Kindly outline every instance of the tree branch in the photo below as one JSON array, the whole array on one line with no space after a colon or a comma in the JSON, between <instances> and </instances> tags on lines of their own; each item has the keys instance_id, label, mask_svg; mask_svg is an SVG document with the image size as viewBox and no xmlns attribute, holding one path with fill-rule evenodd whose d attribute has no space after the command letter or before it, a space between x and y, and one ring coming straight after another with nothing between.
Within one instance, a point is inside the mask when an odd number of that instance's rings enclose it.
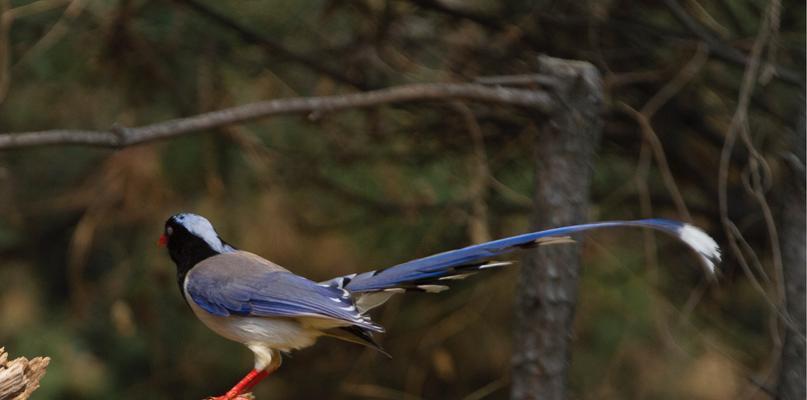
<instances>
[{"instance_id":1,"label":"tree branch","mask_svg":"<svg viewBox=\"0 0 807 400\"><path fill-rule=\"evenodd\" d=\"M690 16L682 6L675 0L664 0L665 4L679 22L692 33L702 39L709 48L710 52L716 56L726 61L740 65L747 66L751 62L751 57L725 43L708 29L702 26ZM774 76L778 77L783 81L789 84L801 87L805 84L803 75L782 66L772 64L770 67L773 68Z\"/></svg>"},{"instance_id":2,"label":"tree branch","mask_svg":"<svg viewBox=\"0 0 807 400\"><path fill-rule=\"evenodd\" d=\"M556 104L550 95L543 91L484 86L479 84L432 83L403 85L368 92L329 96L288 98L257 102L220 110L133 128L118 126L102 131L57 129L41 131L0 134L0 149L67 144L118 148L177 136L276 115L310 113L315 117L323 113L355 108L365 108L391 103L432 100L462 99L527 107L549 114Z\"/></svg>"},{"instance_id":3,"label":"tree branch","mask_svg":"<svg viewBox=\"0 0 807 400\"><path fill-rule=\"evenodd\" d=\"M242 40L248 43L261 46L269 53L302 65L317 73L327 76L336 81L364 90L369 88L366 84L359 80L350 77L335 69L322 64L321 61L313 57L297 53L287 48L280 43L272 40L257 32L247 27L241 25L232 19L218 12L204 4L198 1L192 0L182 0L177 2L187 7L201 16L218 25L231 30L238 34Z\"/></svg>"},{"instance_id":4,"label":"tree branch","mask_svg":"<svg viewBox=\"0 0 807 400\"><path fill-rule=\"evenodd\" d=\"M453 18L468 20L491 29L501 29L503 25L499 20L493 17L469 10L454 8L438 0L410 0L410 2L422 8L427 9L441 13Z\"/></svg>"},{"instance_id":5,"label":"tree branch","mask_svg":"<svg viewBox=\"0 0 807 400\"><path fill-rule=\"evenodd\" d=\"M707 28L701 25L687 13L677 0L663 0L666 6L677 20L692 34L698 37L709 47L710 53L725 61L743 66L747 65L750 57L739 50L726 43L714 34ZM451 7L437 0L408 0L420 7L441 13L457 19L468 20L490 29L500 30L504 27L497 19L475 12ZM784 82L801 88L805 85L804 76L797 71L780 65L772 64L768 66L773 70L775 76Z\"/></svg>"},{"instance_id":6,"label":"tree branch","mask_svg":"<svg viewBox=\"0 0 807 400\"><path fill-rule=\"evenodd\" d=\"M0 348L0 399L7 400L26 400L39 387L39 383L50 361L50 357L36 357L30 360L23 357L8 361L8 355L1 346Z\"/></svg>"}]
</instances>

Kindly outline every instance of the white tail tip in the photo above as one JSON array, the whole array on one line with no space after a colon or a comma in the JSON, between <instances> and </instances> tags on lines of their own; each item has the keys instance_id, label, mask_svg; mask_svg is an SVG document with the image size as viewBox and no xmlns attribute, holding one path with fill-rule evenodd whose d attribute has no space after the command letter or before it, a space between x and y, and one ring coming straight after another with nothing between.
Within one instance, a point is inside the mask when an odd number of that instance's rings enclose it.
<instances>
[{"instance_id":1,"label":"white tail tip","mask_svg":"<svg viewBox=\"0 0 807 400\"><path fill-rule=\"evenodd\" d=\"M703 263L711 273L715 273L716 264L720 262L721 258L720 248L713 238L700 229L690 224L683 224L678 232L678 237L698 253Z\"/></svg>"}]
</instances>

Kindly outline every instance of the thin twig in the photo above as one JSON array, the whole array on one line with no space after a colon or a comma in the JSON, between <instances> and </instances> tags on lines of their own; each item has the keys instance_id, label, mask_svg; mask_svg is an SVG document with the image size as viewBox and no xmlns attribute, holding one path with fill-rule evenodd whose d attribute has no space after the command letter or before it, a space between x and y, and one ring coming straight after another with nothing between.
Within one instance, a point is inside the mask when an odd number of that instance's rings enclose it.
<instances>
[{"instance_id":1,"label":"thin twig","mask_svg":"<svg viewBox=\"0 0 807 400\"><path fill-rule=\"evenodd\" d=\"M747 56L738 50L725 43L710 31L702 26L690 16L682 6L675 0L664 0L665 5L669 8L673 15L682 25L705 42L716 56L722 59L737 64L746 66L746 71L752 67L752 63L760 61L754 59L753 49L751 54ZM802 76L797 72L781 66L774 65L770 65L771 70L775 76L779 77L783 81L796 86L803 87L804 83Z\"/></svg>"},{"instance_id":2,"label":"thin twig","mask_svg":"<svg viewBox=\"0 0 807 400\"><path fill-rule=\"evenodd\" d=\"M468 20L488 28L497 30L502 29L504 24L496 18L472 10L457 8L438 0L410 0L408 1L420 7L444 14L452 18L459 19ZM463 4L462 2L457 4Z\"/></svg>"},{"instance_id":3,"label":"thin twig","mask_svg":"<svg viewBox=\"0 0 807 400\"><path fill-rule=\"evenodd\" d=\"M10 6L9 0L0 0L0 104L2 104L8 92L10 80L10 60L11 56L9 35L11 26L14 19L10 10L6 11Z\"/></svg>"},{"instance_id":4,"label":"thin twig","mask_svg":"<svg viewBox=\"0 0 807 400\"><path fill-rule=\"evenodd\" d=\"M551 86L557 83L557 80L550 76L539 74L519 74L515 75L479 76L474 81L481 84L492 85L516 86L523 85L536 85Z\"/></svg>"},{"instance_id":5,"label":"thin twig","mask_svg":"<svg viewBox=\"0 0 807 400\"><path fill-rule=\"evenodd\" d=\"M49 11L67 4L71 0L41 0L15 7L8 10L3 13L3 17L13 19L25 17Z\"/></svg>"},{"instance_id":6,"label":"thin twig","mask_svg":"<svg viewBox=\"0 0 807 400\"><path fill-rule=\"evenodd\" d=\"M665 152L663 146L651 124L648 117L644 114L621 102L622 109L634 118L639 125L646 143L650 145L657 163L663 180L672 198L678 212L685 221L692 222L692 218L682 194L673 176L666 158Z\"/></svg>"},{"instance_id":7,"label":"thin twig","mask_svg":"<svg viewBox=\"0 0 807 400\"><path fill-rule=\"evenodd\" d=\"M688 83L696 76L708 59L708 49L704 46L699 46L695 54L692 58L671 81L665 85L638 111L624 103L619 103L620 108L633 117L639 125L646 142L650 145L662 176L665 185L670 193L678 211L685 220L691 222L692 218L682 194L675 181L668 163L663 146L651 123L652 118L658 110L680 91Z\"/></svg>"},{"instance_id":8,"label":"thin twig","mask_svg":"<svg viewBox=\"0 0 807 400\"><path fill-rule=\"evenodd\" d=\"M193 0L180 0L178 2L213 23L237 33L245 42L263 47L270 54L289 60L341 83L344 83L363 90L371 88L363 82L348 76L334 68L324 65L321 60L314 57L298 53L254 30L240 24L234 20L201 2Z\"/></svg>"},{"instance_id":9,"label":"thin twig","mask_svg":"<svg viewBox=\"0 0 807 400\"><path fill-rule=\"evenodd\" d=\"M681 91L685 85L694 79L708 60L709 54L708 47L699 44L696 49L695 53L687 63L676 75L671 81L666 84L642 107L641 111L649 120L673 97Z\"/></svg>"},{"instance_id":10,"label":"thin twig","mask_svg":"<svg viewBox=\"0 0 807 400\"><path fill-rule=\"evenodd\" d=\"M55 44L69 32L70 28L70 23L79 16L87 5L83 0L71 0L56 23L51 26L44 35L43 35L19 57L11 67L14 71L21 65L23 65L37 54L43 52Z\"/></svg>"},{"instance_id":11,"label":"thin twig","mask_svg":"<svg viewBox=\"0 0 807 400\"><path fill-rule=\"evenodd\" d=\"M728 215L728 187L729 171L733 149L737 139L748 118L747 112L760 69L762 53L768 42L770 31L770 15L773 4L763 17L762 25L752 48L750 60L743 76L736 110L732 118L721 154L719 170L718 190L719 206L721 219L730 247L751 281L765 293L753 275L740 247L737 238L742 235ZM782 313L781 309L776 305L777 312ZM778 301L772 301L771 304L778 304Z\"/></svg>"},{"instance_id":12,"label":"thin twig","mask_svg":"<svg viewBox=\"0 0 807 400\"><path fill-rule=\"evenodd\" d=\"M473 243L481 243L491 240L488 219L487 199L490 188L490 178L491 174L482 131L476 118L468 105L461 102L454 102L453 106L461 114L473 144L473 155L470 163L472 172L469 184L469 197L471 201L471 213L469 217L468 229L470 238Z\"/></svg>"},{"instance_id":13,"label":"thin twig","mask_svg":"<svg viewBox=\"0 0 807 400\"><path fill-rule=\"evenodd\" d=\"M777 292L777 298L772 301L753 275L738 243L742 241L742 234L730 218L728 212L728 182L733 150L738 137L742 138L752 154L750 158L753 164L754 157L751 143L743 131L748 122L748 109L755 88L759 80L763 62L763 52L770 43L772 33L777 27L781 4L778 0L771 0L766 8L743 75L736 109L732 117L721 153L718 175L718 190L720 215L730 248L753 285L763 292L763 296L771 305L774 310L773 338L774 344L771 354L771 366L764 374L766 380L772 377L781 357L782 334L778 327L780 323L792 328L792 323L784 307L784 293L780 292L782 282L774 282L774 288ZM778 246L778 241L773 231L768 231L773 246ZM776 229L766 216L766 229ZM774 268L781 268L781 260L774 258ZM781 271L775 271L777 280L781 279ZM766 213L766 203L763 196L763 213ZM756 391L751 391L744 398L750 398Z\"/></svg>"}]
</instances>

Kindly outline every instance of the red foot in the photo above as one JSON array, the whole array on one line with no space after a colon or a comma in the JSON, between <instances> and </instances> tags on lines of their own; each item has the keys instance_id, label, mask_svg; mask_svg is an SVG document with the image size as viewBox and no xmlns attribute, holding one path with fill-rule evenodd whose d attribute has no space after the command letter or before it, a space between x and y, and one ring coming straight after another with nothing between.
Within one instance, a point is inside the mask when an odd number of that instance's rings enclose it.
<instances>
[{"instance_id":1,"label":"red foot","mask_svg":"<svg viewBox=\"0 0 807 400\"><path fill-rule=\"evenodd\" d=\"M221 396L209 397L204 400L253 400L256 398L250 393L243 393L245 394L241 394L236 397L229 397L226 394Z\"/></svg>"},{"instance_id":2,"label":"red foot","mask_svg":"<svg viewBox=\"0 0 807 400\"><path fill-rule=\"evenodd\" d=\"M255 370L251 370L246 376L224 395L209 398L206 400L254 400L254 396L247 392L258 383L270 374L270 371L266 370L259 371Z\"/></svg>"}]
</instances>

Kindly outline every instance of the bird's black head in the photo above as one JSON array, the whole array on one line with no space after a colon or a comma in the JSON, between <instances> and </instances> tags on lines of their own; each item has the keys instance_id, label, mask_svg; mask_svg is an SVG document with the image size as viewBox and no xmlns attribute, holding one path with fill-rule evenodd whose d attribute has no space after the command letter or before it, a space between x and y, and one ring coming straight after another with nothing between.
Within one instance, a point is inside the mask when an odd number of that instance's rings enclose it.
<instances>
[{"instance_id":1,"label":"bird's black head","mask_svg":"<svg viewBox=\"0 0 807 400\"><path fill-rule=\"evenodd\" d=\"M164 232L159 241L159 245L167 247L171 258L177 266L178 280L181 288L186 274L193 266L207 258L223 253L235 251L235 249L220 238L210 222L204 217L189 213L179 213L166 220Z\"/></svg>"}]
</instances>

